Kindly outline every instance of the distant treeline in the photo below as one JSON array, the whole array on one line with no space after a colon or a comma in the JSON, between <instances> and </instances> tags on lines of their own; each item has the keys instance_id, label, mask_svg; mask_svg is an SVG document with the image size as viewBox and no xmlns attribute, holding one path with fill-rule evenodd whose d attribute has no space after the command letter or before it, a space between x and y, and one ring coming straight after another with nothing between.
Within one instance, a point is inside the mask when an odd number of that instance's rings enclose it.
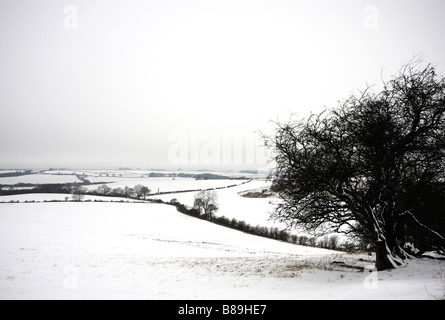
<instances>
[{"instance_id":1,"label":"distant treeline","mask_svg":"<svg viewBox=\"0 0 445 320\"><path fill-rule=\"evenodd\" d=\"M9 177L14 177L21 176L25 175L32 174L32 171L30 170L20 170L22 171L8 172L4 173L0 173L0 178Z\"/></svg>"},{"instance_id":2,"label":"distant treeline","mask_svg":"<svg viewBox=\"0 0 445 320\"><path fill-rule=\"evenodd\" d=\"M198 180L249 180L244 176L238 177L219 175L221 174L205 173L185 173L181 172L177 173L165 172L152 172L148 174L145 176L150 177L155 177L155 178L159 177L186 178L190 178Z\"/></svg>"},{"instance_id":3,"label":"distant treeline","mask_svg":"<svg viewBox=\"0 0 445 320\"><path fill-rule=\"evenodd\" d=\"M14 195L28 193L72 193L73 188L80 186L91 185L103 185L113 183L111 182L90 182L84 175L76 175L81 182L75 183L44 184L19 183L12 185L8 185L0 184L0 195ZM186 178L200 180L246 180L251 181L251 178L241 177L232 177L209 173L184 173L152 172L144 176L151 178L167 177L174 178ZM32 174L32 170L26 170L28 171L4 173L0 174L0 177L7 177L20 176ZM122 192L117 192L110 194L102 194L93 190L87 193L92 195L115 196L122 196ZM189 190L166 192L156 193L159 194L164 194L182 192L201 191L201 189ZM236 184L228 186L229 187L237 186ZM21 188L27 188L25 189L19 189ZM221 189L226 187L221 187Z\"/></svg>"},{"instance_id":4,"label":"distant treeline","mask_svg":"<svg viewBox=\"0 0 445 320\"><path fill-rule=\"evenodd\" d=\"M0 185L0 195L16 195L20 194L41 193L53 193L58 194L65 193L69 194L73 192L73 190L77 188L82 185L104 184L102 183L75 183L53 184L41 184L35 185L37 184L20 183L12 186L10 185ZM27 189L19 189L23 187Z\"/></svg>"}]
</instances>

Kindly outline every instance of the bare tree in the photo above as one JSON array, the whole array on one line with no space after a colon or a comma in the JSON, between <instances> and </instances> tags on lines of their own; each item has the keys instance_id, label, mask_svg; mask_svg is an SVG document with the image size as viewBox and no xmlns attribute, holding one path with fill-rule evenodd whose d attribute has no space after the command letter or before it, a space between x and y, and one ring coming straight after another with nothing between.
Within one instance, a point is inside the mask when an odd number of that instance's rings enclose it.
<instances>
[{"instance_id":1,"label":"bare tree","mask_svg":"<svg viewBox=\"0 0 445 320\"><path fill-rule=\"evenodd\" d=\"M274 218L291 226L300 225L320 234L331 232L354 233L374 245L376 252L376 268L380 270L398 267L409 255L404 246L408 238L431 237L437 245L444 246L444 208L436 207L432 210L426 210L424 194L431 194L434 189L439 200L445 199L445 79L437 77L434 68L430 65L421 69L418 65L408 64L402 68L399 74L386 83L382 92L375 94L368 90L341 103L336 109L313 116L306 120L278 124L276 135L266 141L273 144L276 154L276 175L273 180L273 189L279 193L282 201L277 207ZM423 230L418 235L412 230Z\"/></svg>"},{"instance_id":2,"label":"bare tree","mask_svg":"<svg viewBox=\"0 0 445 320\"><path fill-rule=\"evenodd\" d=\"M104 184L100 186L96 189L96 191L97 193L103 195L109 195L111 193L112 189L105 184Z\"/></svg>"},{"instance_id":3,"label":"bare tree","mask_svg":"<svg viewBox=\"0 0 445 320\"><path fill-rule=\"evenodd\" d=\"M328 241L328 248L331 249L335 250L338 249L340 242L339 236L337 234L333 234L329 236Z\"/></svg>"},{"instance_id":4,"label":"bare tree","mask_svg":"<svg viewBox=\"0 0 445 320\"><path fill-rule=\"evenodd\" d=\"M147 195L148 194L152 191L147 187L143 185L136 185L134 188L134 190L136 194L138 199L140 199L142 196L145 199Z\"/></svg>"},{"instance_id":5,"label":"bare tree","mask_svg":"<svg viewBox=\"0 0 445 320\"><path fill-rule=\"evenodd\" d=\"M87 189L79 185L75 185L71 187L71 189L72 199L75 201L81 201L85 196L86 191L87 193Z\"/></svg>"},{"instance_id":6,"label":"bare tree","mask_svg":"<svg viewBox=\"0 0 445 320\"><path fill-rule=\"evenodd\" d=\"M193 208L199 210L200 214L205 216L207 220L213 220L214 216L214 211L215 213L218 209L218 204L217 193L213 190L209 190L211 191L202 191L196 194L194 200L194 206Z\"/></svg>"},{"instance_id":7,"label":"bare tree","mask_svg":"<svg viewBox=\"0 0 445 320\"><path fill-rule=\"evenodd\" d=\"M112 189L111 194L114 196L125 196L125 192L123 188L119 187Z\"/></svg>"},{"instance_id":8,"label":"bare tree","mask_svg":"<svg viewBox=\"0 0 445 320\"><path fill-rule=\"evenodd\" d=\"M127 197L133 198L137 196L137 195L133 188L131 188L127 186L125 186L124 189L124 196Z\"/></svg>"}]
</instances>

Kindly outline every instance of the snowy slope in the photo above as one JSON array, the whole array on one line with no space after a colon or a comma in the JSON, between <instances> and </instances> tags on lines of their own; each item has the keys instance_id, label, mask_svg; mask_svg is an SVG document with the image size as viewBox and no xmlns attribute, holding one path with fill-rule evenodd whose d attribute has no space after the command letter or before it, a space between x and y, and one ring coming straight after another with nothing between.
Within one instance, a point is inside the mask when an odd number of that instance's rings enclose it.
<instances>
[{"instance_id":1,"label":"snowy slope","mask_svg":"<svg viewBox=\"0 0 445 320\"><path fill-rule=\"evenodd\" d=\"M370 273L359 268L372 267L372 257L351 255L320 249L298 246L245 234L181 214L172 206L142 203L38 203L0 204L0 299L252 299L340 299L345 298L364 299L368 298L391 299L432 299L444 297L444 262L435 260L414 261L402 269L389 272Z\"/></svg>"},{"instance_id":2,"label":"snowy slope","mask_svg":"<svg viewBox=\"0 0 445 320\"><path fill-rule=\"evenodd\" d=\"M251 180L253 181L230 188L215 190L217 194L219 210L214 214L217 216L224 216L231 219L233 218L245 221L251 225L255 226L257 225L269 227L277 227L284 229L284 225L276 223L270 220L270 214L274 209L273 201L277 201L277 199L271 198L248 198L240 196L239 194L247 190L254 190L262 188L267 188L270 186L270 182L263 180ZM156 199L161 199L167 202L175 198L180 202L188 206L192 207L194 202L194 197L197 192L191 192L189 193L183 193L160 195L154 195L149 198Z\"/></svg>"}]
</instances>

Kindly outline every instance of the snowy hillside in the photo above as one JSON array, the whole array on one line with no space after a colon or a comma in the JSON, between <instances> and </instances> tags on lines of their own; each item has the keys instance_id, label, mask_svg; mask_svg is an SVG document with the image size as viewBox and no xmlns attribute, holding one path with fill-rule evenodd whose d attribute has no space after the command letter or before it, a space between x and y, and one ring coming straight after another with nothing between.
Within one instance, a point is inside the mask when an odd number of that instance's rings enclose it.
<instances>
[{"instance_id":1,"label":"snowy hillside","mask_svg":"<svg viewBox=\"0 0 445 320\"><path fill-rule=\"evenodd\" d=\"M298 246L245 234L178 213L173 206L142 203L60 203L28 203L0 204L0 299L7 299L243 299L340 299L344 298L365 299L369 298L388 299L434 299L443 297L445 281L444 276L445 262L436 260L413 260L407 267L387 272L369 273L374 259L366 255L351 255L320 249Z\"/></svg>"},{"instance_id":2,"label":"snowy hillside","mask_svg":"<svg viewBox=\"0 0 445 320\"><path fill-rule=\"evenodd\" d=\"M284 228L285 226L276 223L270 220L270 214L274 209L274 205L270 201L277 201L277 199L271 198L248 198L240 196L239 194L247 190L254 190L264 188L269 188L271 183L265 180L252 180L252 181L239 185L235 187L216 190L218 199L219 209L215 214L217 216L224 216L231 219L232 218L245 221L253 226L258 225L270 227L277 227ZM153 199L160 199L167 202L173 199L177 199L181 203L182 203L192 208L194 201L194 197L197 192L192 192L188 193L183 193L149 196Z\"/></svg>"}]
</instances>

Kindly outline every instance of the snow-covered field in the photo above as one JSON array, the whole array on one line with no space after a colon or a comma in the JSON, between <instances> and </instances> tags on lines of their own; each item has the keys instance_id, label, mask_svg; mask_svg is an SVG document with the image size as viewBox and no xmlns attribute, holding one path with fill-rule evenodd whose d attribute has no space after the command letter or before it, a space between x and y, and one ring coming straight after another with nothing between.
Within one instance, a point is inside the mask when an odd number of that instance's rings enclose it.
<instances>
[{"instance_id":1,"label":"snow-covered field","mask_svg":"<svg viewBox=\"0 0 445 320\"><path fill-rule=\"evenodd\" d=\"M214 214L217 216L224 216L231 219L243 220L253 226L260 225L260 226L285 228L285 226L270 220L270 213L274 210L274 206L273 202L277 199L269 198L248 198L240 196L239 194L248 190L255 190L270 187L270 181L262 180L254 180L234 187L216 190L215 190L218 200L219 210ZM154 199L160 199L167 202L173 199L177 199L179 202L191 207L193 206L195 196L197 192L189 192L187 193L183 193L159 195L155 195L148 197Z\"/></svg>"},{"instance_id":2,"label":"snow-covered field","mask_svg":"<svg viewBox=\"0 0 445 320\"><path fill-rule=\"evenodd\" d=\"M16 195L0 196L0 203L21 202L42 202L65 201L72 201L72 194L65 194L43 193L31 193L27 194L20 194ZM82 201L88 202L89 201L96 201L119 202L144 202L141 200L137 200L128 198L99 196L85 195Z\"/></svg>"},{"instance_id":3,"label":"snow-covered field","mask_svg":"<svg viewBox=\"0 0 445 320\"><path fill-rule=\"evenodd\" d=\"M78 179L76 175L66 174L25 174L27 175L8 177L0 177L0 185L13 185L21 183L34 184L53 184L74 183L78 183L83 182Z\"/></svg>"},{"instance_id":4,"label":"snow-covered field","mask_svg":"<svg viewBox=\"0 0 445 320\"><path fill-rule=\"evenodd\" d=\"M128 187L132 188L139 184L144 185L151 189L151 193L191 190L195 190L213 188L221 188L233 185L241 184L243 182L248 180L232 180L228 179L214 180L197 180L193 178L180 178L162 177L158 178L138 177L127 178L123 177L92 177L87 179L93 183L102 182L111 188L121 188ZM86 185L87 190L93 190L95 189L100 185Z\"/></svg>"},{"instance_id":5,"label":"snow-covered field","mask_svg":"<svg viewBox=\"0 0 445 320\"><path fill-rule=\"evenodd\" d=\"M366 255L353 255L320 249L298 246L246 234L178 213L174 207L160 204L134 203L57 202L53 203L0 203L0 299L436 299L445 298L445 262L438 260L411 260L408 265L396 270L370 273L374 260Z\"/></svg>"},{"instance_id":6,"label":"snow-covered field","mask_svg":"<svg viewBox=\"0 0 445 320\"><path fill-rule=\"evenodd\" d=\"M103 171L103 170L57 171L50 170L39 173L25 174L20 176L4 177L0 177L0 185L12 186L23 183L28 184L54 184L77 183L82 183L77 175L82 176L93 184L84 186L89 191L94 190L104 183L111 188L123 188L128 187L132 188L138 185L144 185L150 188L152 193L159 193L189 190L196 190L214 188L221 188L241 184L249 180L222 179L208 180L196 180L195 178L173 177L148 177L148 175L154 171L132 170L134 171L119 170ZM224 175L228 177L240 177L241 174L226 172L211 172L214 174ZM182 172L160 172L163 174L177 174ZM189 174L203 174L203 172L193 172L186 172ZM19 187L15 186L15 189L23 189L26 187ZM242 175L244 176L257 177L256 175ZM10 171L0 171L5 173Z\"/></svg>"}]
</instances>

